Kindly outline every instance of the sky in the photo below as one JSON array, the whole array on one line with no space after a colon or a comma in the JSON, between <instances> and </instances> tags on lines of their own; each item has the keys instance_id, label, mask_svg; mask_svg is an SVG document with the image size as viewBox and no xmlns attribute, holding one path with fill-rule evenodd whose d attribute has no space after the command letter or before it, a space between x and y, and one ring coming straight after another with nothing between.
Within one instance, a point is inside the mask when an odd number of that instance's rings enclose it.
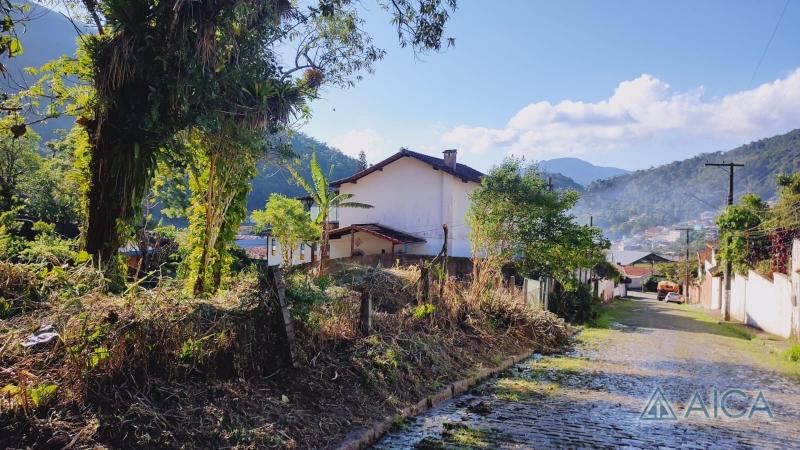
<instances>
[{"instance_id":1,"label":"sky","mask_svg":"<svg viewBox=\"0 0 800 450\"><path fill-rule=\"evenodd\" d=\"M459 149L459 160L484 171L511 154L533 161L562 157L577 157L595 164L632 169L646 168L708 152L724 150L800 127L800 0L650 1L624 1L460 0L445 33L455 38L455 48L417 57L410 49L400 49L387 15L368 0L363 14L376 43L387 50L387 56L352 89L327 88L312 105L313 117L298 129L355 156L363 149L372 164L404 147L434 155L449 147Z\"/></svg>"}]
</instances>

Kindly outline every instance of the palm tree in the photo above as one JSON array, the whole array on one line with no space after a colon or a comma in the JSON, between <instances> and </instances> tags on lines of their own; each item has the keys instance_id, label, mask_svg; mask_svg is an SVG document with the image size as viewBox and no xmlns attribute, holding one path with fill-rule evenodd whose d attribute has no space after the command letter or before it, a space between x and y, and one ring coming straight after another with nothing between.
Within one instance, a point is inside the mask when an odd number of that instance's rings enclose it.
<instances>
[{"instance_id":1,"label":"palm tree","mask_svg":"<svg viewBox=\"0 0 800 450\"><path fill-rule=\"evenodd\" d=\"M319 213L315 219L315 225L321 228L321 246L318 270L318 276L322 276L324 272L324 265L328 255L329 229L329 216L331 208L357 208L368 209L374 207L368 204L350 201L354 194L338 193L330 189L329 181L323 172L318 162L316 154L313 152L310 166L312 183L308 183L299 173L297 169L289 164L287 168L299 186L305 190L319 209Z\"/></svg>"}]
</instances>

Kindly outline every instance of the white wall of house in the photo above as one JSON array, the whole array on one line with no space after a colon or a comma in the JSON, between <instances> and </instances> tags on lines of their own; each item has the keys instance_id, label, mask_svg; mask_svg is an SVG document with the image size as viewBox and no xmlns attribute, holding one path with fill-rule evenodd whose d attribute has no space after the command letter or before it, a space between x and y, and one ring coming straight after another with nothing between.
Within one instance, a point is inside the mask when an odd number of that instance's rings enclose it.
<instances>
[{"instance_id":1,"label":"white wall of house","mask_svg":"<svg viewBox=\"0 0 800 450\"><path fill-rule=\"evenodd\" d=\"M788 279L784 274L775 273L773 281L767 280L751 270L748 275L746 300L751 305L746 305L747 323L780 336L789 337L791 333L791 322L792 310L790 290Z\"/></svg>"},{"instance_id":2,"label":"white wall of house","mask_svg":"<svg viewBox=\"0 0 800 450\"><path fill-rule=\"evenodd\" d=\"M451 256L471 256L465 216L469 206L468 194L478 187L478 183L464 181L411 157L404 157L352 183L345 183L340 186L340 192L354 195L352 200L374 206L370 209L342 208L338 211L339 226L344 227L353 224L376 223L423 238L426 243L409 245L409 253L435 255L441 250L443 241L442 223L449 227L448 251ZM347 253L341 256L349 256L349 240L344 248Z\"/></svg>"},{"instance_id":3,"label":"white wall of house","mask_svg":"<svg viewBox=\"0 0 800 450\"><path fill-rule=\"evenodd\" d=\"M273 266L277 266L283 264L282 247L276 238L274 249L273 246L273 236L267 236L267 255L268 265ZM299 245L292 250L292 258L291 256L292 265L303 264L310 262L313 248L311 244L305 243L307 244Z\"/></svg>"},{"instance_id":4,"label":"white wall of house","mask_svg":"<svg viewBox=\"0 0 800 450\"><path fill-rule=\"evenodd\" d=\"M353 251L359 250L362 254L367 255L386 253L389 254L392 250L392 243L365 232L356 232L353 237ZM331 259L347 257L351 256L351 239L350 235L346 235L338 239L330 239L330 255ZM400 253L403 249L403 245L395 245L395 252Z\"/></svg>"}]
</instances>

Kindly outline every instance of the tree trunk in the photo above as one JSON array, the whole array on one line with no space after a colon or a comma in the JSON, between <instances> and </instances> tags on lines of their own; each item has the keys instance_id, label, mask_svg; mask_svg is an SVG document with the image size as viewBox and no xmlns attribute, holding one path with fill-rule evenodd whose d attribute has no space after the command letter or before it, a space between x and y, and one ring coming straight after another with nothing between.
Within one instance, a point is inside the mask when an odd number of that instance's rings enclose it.
<instances>
[{"instance_id":1,"label":"tree trunk","mask_svg":"<svg viewBox=\"0 0 800 450\"><path fill-rule=\"evenodd\" d=\"M325 267L325 263L328 256L328 244L329 236L328 232L329 224L327 214L323 222L322 242L320 252L320 256L318 273L318 277L322 277L324 275Z\"/></svg>"},{"instance_id":2,"label":"tree trunk","mask_svg":"<svg viewBox=\"0 0 800 450\"><path fill-rule=\"evenodd\" d=\"M111 107L103 120L99 120L94 127L88 129L92 146L91 160L89 166L90 184L88 192L87 224L84 241L85 250L92 255L96 263L107 269L113 269L115 265L114 257L123 242L119 233L118 225L131 219L137 210L147 192L150 178L155 168L155 159L152 147L146 143L152 141L153 137L142 133L135 123L130 123L129 111L123 109L126 102L122 98L119 104ZM104 126L103 123L126 126L122 130L116 126ZM102 112L95 112L99 117Z\"/></svg>"}]
</instances>

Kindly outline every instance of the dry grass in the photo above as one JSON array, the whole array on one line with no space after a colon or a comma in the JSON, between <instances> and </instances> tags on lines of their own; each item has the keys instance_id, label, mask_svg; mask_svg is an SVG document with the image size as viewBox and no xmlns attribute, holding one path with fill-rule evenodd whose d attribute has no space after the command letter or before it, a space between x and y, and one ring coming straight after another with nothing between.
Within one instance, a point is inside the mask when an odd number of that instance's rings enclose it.
<instances>
[{"instance_id":1,"label":"dry grass","mask_svg":"<svg viewBox=\"0 0 800 450\"><path fill-rule=\"evenodd\" d=\"M214 298L204 301L179 297L180 287L164 283L161 288L111 296L90 290L80 295L52 295L32 308L0 323L0 385L20 388L21 395L5 392L0 420L0 445L10 447L161 447L318 448L336 444L347 431L387 416L482 367L492 367L498 355L509 355L534 348L547 353L565 346L570 334L564 323L549 313L530 310L503 291L477 298L468 294L471 287L448 279L438 297L439 285L431 284L432 297L419 304L419 269L370 269L351 267L339 272L329 283L313 284L300 272L288 277L291 288L309 300L304 310L299 303L294 305L302 320L297 325L299 368L284 368L278 357L274 307L260 302L254 275L242 275L231 289ZM53 324L62 336L58 342L40 349L24 350L18 342L44 323ZM356 323L361 295L366 290L373 296L375 333L365 337L358 335Z\"/></svg>"}]
</instances>

